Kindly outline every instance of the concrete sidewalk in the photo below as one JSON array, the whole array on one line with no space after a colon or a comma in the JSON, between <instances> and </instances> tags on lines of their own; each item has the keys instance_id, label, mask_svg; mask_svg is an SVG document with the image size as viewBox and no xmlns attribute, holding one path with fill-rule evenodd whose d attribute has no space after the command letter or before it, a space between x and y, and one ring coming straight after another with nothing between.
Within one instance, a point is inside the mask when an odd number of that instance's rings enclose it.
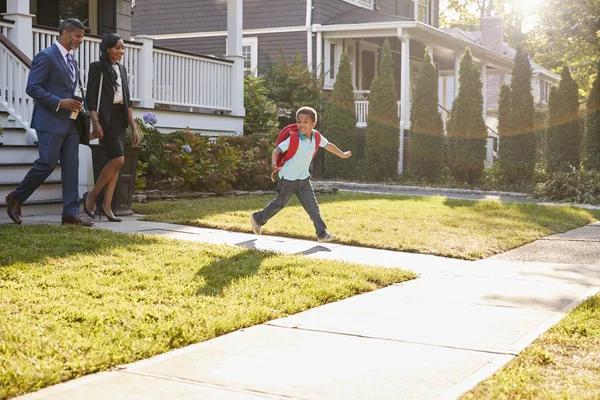
<instances>
[{"instance_id":1,"label":"concrete sidewalk","mask_svg":"<svg viewBox=\"0 0 600 400\"><path fill-rule=\"evenodd\" d=\"M149 234L200 242L236 245L252 248L304 254L308 257L331 259L414 270L420 278L235 332L204 342L105 372L88 376L25 395L20 399L249 399L270 398L293 399L453 399L501 367L584 299L600 290L600 224L594 224L563 234L556 235L490 259L472 262L432 256L363 248L270 236L263 236L159 223L144 222L128 216L122 223L96 222L96 228L121 232ZM26 219L26 223L58 223L59 216L34 216ZM553 248L561 249L552 256L544 257Z\"/></svg>"}]
</instances>

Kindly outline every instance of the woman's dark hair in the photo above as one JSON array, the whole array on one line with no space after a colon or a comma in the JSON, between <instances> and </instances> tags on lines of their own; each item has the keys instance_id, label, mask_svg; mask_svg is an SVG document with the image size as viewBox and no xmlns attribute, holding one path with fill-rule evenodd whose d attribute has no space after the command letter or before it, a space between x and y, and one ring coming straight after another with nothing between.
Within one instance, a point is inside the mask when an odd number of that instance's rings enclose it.
<instances>
[{"instance_id":1,"label":"woman's dark hair","mask_svg":"<svg viewBox=\"0 0 600 400\"><path fill-rule=\"evenodd\" d=\"M112 64L109 56L107 50L116 46L121 37L115 33L114 33L104 35L104 36L100 44L100 61L103 68L104 73L115 90L116 90L118 86L117 81L117 75L113 68L112 69Z\"/></svg>"}]
</instances>

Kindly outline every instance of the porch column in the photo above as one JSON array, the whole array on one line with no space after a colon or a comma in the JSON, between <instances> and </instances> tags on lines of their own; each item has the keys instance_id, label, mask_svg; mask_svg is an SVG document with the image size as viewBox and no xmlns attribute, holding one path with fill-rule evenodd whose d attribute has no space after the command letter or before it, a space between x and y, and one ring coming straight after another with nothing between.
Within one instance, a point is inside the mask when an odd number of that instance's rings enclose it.
<instances>
[{"instance_id":1,"label":"porch column","mask_svg":"<svg viewBox=\"0 0 600 400\"><path fill-rule=\"evenodd\" d=\"M33 58L33 41L32 22L33 16L30 12L29 4L29 0L7 0L7 12L1 16L15 22L13 26L9 31L8 35L8 39L16 45L25 55L31 59Z\"/></svg>"},{"instance_id":2,"label":"porch column","mask_svg":"<svg viewBox=\"0 0 600 400\"><path fill-rule=\"evenodd\" d=\"M321 78L320 77L322 73L323 48L322 32L318 31L317 33L316 40L316 63L317 73L317 77Z\"/></svg>"},{"instance_id":3,"label":"porch column","mask_svg":"<svg viewBox=\"0 0 600 400\"><path fill-rule=\"evenodd\" d=\"M139 74L139 96L141 100L140 106L146 108L154 109L153 88L153 41L152 37L145 35L135 36L135 41L140 43L143 45L140 51Z\"/></svg>"},{"instance_id":4,"label":"porch column","mask_svg":"<svg viewBox=\"0 0 600 400\"><path fill-rule=\"evenodd\" d=\"M460 62L462 55L462 54L455 50L454 55L454 100L458 94L459 86L459 74Z\"/></svg>"},{"instance_id":5,"label":"porch column","mask_svg":"<svg viewBox=\"0 0 600 400\"><path fill-rule=\"evenodd\" d=\"M244 99L244 59L242 53L242 47L243 31L242 27L243 21L243 0L228 0L227 13L227 54L226 58L234 61L231 79L231 101L232 115L241 116L245 116Z\"/></svg>"},{"instance_id":6,"label":"porch column","mask_svg":"<svg viewBox=\"0 0 600 400\"><path fill-rule=\"evenodd\" d=\"M400 139L399 154L398 173L403 174L403 169L404 141L405 131L410 124L410 35L401 35L400 38L402 46L401 49L401 88L400 99L401 103L400 120Z\"/></svg>"},{"instance_id":7,"label":"porch column","mask_svg":"<svg viewBox=\"0 0 600 400\"><path fill-rule=\"evenodd\" d=\"M483 108L483 117L484 121L486 120L487 116L487 65L484 61L480 65L480 71L482 83Z\"/></svg>"}]
</instances>

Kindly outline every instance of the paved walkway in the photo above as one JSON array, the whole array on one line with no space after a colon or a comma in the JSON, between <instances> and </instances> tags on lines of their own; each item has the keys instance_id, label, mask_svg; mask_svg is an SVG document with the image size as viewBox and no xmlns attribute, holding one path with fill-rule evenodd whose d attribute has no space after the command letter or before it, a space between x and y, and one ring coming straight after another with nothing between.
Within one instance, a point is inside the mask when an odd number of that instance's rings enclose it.
<instances>
[{"instance_id":1,"label":"paved walkway","mask_svg":"<svg viewBox=\"0 0 600 400\"><path fill-rule=\"evenodd\" d=\"M422 277L416 279L235 332L204 342L105 372L91 375L24 395L20 399L83 399L87 400L124 399L415 399L453 399L501 367L579 303L600 290L600 223L550 237L490 259L471 262L432 256L363 248L270 236L261 236L176 225L138 221L135 217L128 217L121 223L97 222L96 228L131 233L150 234L200 242L225 244L303 254L309 257L340 260L413 270ZM58 215L25 217L25 223L59 223Z\"/></svg>"}]
</instances>

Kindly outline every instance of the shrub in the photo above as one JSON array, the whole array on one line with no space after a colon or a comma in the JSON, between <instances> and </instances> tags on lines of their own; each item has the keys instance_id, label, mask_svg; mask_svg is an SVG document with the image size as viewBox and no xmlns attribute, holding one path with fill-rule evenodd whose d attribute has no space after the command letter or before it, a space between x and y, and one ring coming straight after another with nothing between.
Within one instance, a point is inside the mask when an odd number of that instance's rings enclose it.
<instances>
[{"instance_id":1,"label":"shrub","mask_svg":"<svg viewBox=\"0 0 600 400\"><path fill-rule=\"evenodd\" d=\"M347 54L343 53L341 57L337 76L329 102L327 104L323 117L324 134L327 139L344 151L350 150L355 151L356 143L356 117L354 105L354 97L351 70L351 65ZM355 167L354 158L346 159L342 159L330 153L325 153L326 174L330 178L336 177L349 179L355 176Z\"/></svg>"},{"instance_id":2,"label":"shrub","mask_svg":"<svg viewBox=\"0 0 600 400\"><path fill-rule=\"evenodd\" d=\"M504 114L504 119L510 121L499 143L503 178L509 182L516 182L520 180L531 181L534 172L536 157L536 146L534 112L534 100L531 91L531 79L532 73L529 58L526 52L519 48L515 56L510 89L509 111Z\"/></svg>"},{"instance_id":3,"label":"shrub","mask_svg":"<svg viewBox=\"0 0 600 400\"><path fill-rule=\"evenodd\" d=\"M600 65L599 63L597 74L593 84L587 104L586 111L587 116L586 121L585 150L585 168L588 170L600 170Z\"/></svg>"},{"instance_id":4,"label":"shrub","mask_svg":"<svg viewBox=\"0 0 600 400\"><path fill-rule=\"evenodd\" d=\"M482 175L484 167L484 162L486 155L486 145L487 133L483 118L483 106L482 85L479 68L473 60L471 52L468 47L460 62L459 77L460 86L458 94L454 102L447 128L448 132L448 163L452 173L459 182L472 183Z\"/></svg>"},{"instance_id":5,"label":"shrub","mask_svg":"<svg viewBox=\"0 0 600 400\"><path fill-rule=\"evenodd\" d=\"M547 134L547 164L549 172L567 172L580 167L580 153L581 135L580 122L578 113L579 105L577 84L572 77L568 66L564 66L561 75L561 80L554 96L550 98L551 103Z\"/></svg>"},{"instance_id":6,"label":"shrub","mask_svg":"<svg viewBox=\"0 0 600 400\"><path fill-rule=\"evenodd\" d=\"M383 46L378 76L374 79L370 89L369 102L369 118L367 128L365 151L365 174L368 179L375 180L381 180L395 177L397 175L399 156L399 124L397 98L395 91L395 86L392 55L389 41L386 39Z\"/></svg>"},{"instance_id":7,"label":"shrub","mask_svg":"<svg viewBox=\"0 0 600 400\"><path fill-rule=\"evenodd\" d=\"M536 197L543 199L555 201L564 201L585 204L593 204L600 205L600 172L596 171L582 171L579 170L570 172L558 172L551 175L550 179L537 185L535 191Z\"/></svg>"},{"instance_id":8,"label":"shrub","mask_svg":"<svg viewBox=\"0 0 600 400\"><path fill-rule=\"evenodd\" d=\"M245 85L244 96L244 103L246 114L244 121L244 135L251 135L259 133L274 134L278 129L278 122L276 106L268 97L268 90L265 84L263 77L256 77L251 74L246 74L244 81Z\"/></svg>"},{"instance_id":9,"label":"shrub","mask_svg":"<svg viewBox=\"0 0 600 400\"><path fill-rule=\"evenodd\" d=\"M442 173L444 165L444 156L443 152L444 140L443 122L438 107L438 86L437 71L428 51L426 49L424 61L418 72L411 111L411 143L410 172L417 177L423 177L431 181L435 181L439 179Z\"/></svg>"}]
</instances>

